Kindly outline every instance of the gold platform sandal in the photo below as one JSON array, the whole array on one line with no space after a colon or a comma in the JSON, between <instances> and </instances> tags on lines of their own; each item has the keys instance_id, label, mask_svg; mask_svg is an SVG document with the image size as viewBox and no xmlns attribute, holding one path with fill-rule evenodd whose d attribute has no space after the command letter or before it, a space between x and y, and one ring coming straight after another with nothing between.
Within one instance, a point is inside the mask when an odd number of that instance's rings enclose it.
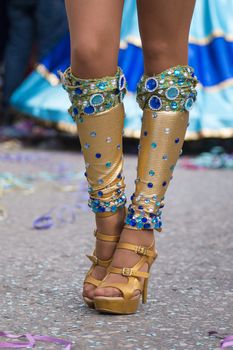
<instances>
[{"instance_id":1,"label":"gold platform sandal","mask_svg":"<svg viewBox=\"0 0 233 350\"><path fill-rule=\"evenodd\" d=\"M157 256L157 252L155 249L155 241L148 247L140 246L128 243L118 243L116 249L124 249L133 251L142 257L140 259L132 268L125 267L123 268L118 268L109 266L107 276L109 273L120 274L128 278L128 282L124 283L109 283L105 282L105 277L99 285L98 288L107 288L107 287L119 289L122 293L122 297L110 297L98 296L94 297L94 302L96 310L101 312L115 314L131 314L136 312L138 308L140 300L142 294L142 302L146 303L147 299L147 295L148 281L150 269L152 264ZM144 264L148 264L148 272L144 272L140 271ZM137 296L132 296L137 289L141 293ZM142 277L143 281L139 281Z\"/></svg>"},{"instance_id":2,"label":"gold platform sandal","mask_svg":"<svg viewBox=\"0 0 233 350\"><path fill-rule=\"evenodd\" d=\"M106 268L108 268L112 260L112 258L108 260L102 260L96 257L96 252L94 249L93 255L87 255L87 256L90 260L92 263L92 265L87 274L83 284L88 283L98 287L102 280L99 280L93 277L92 274L93 271L96 266L100 266ZM113 242L117 243L119 241L120 235L107 235L99 232L96 230L98 229L94 230L94 236L99 240L106 242ZM87 306L91 308L94 308L94 301L91 299L83 295L83 299Z\"/></svg>"}]
</instances>

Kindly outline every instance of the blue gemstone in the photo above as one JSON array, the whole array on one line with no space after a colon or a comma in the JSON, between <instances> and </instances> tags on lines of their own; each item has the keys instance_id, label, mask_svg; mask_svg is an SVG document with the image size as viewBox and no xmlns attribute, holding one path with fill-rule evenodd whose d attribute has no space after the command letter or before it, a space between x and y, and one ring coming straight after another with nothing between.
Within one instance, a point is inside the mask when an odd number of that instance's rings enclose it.
<instances>
[{"instance_id":1,"label":"blue gemstone","mask_svg":"<svg viewBox=\"0 0 233 350\"><path fill-rule=\"evenodd\" d=\"M72 113L73 111L73 115L77 115L78 113L78 108L74 107Z\"/></svg>"},{"instance_id":2,"label":"blue gemstone","mask_svg":"<svg viewBox=\"0 0 233 350\"><path fill-rule=\"evenodd\" d=\"M119 174L118 173L117 178L121 179L123 177L121 176L123 175Z\"/></svg>"},{"instance_id":3,"label":"blue gemstone","mask_svg":"<svg viewBox=\"0 0 233 350\"><path fill-rule=\"evenodd\" d=\"M180 139L178 138L176 138L175 141L176 144L179 143Z\"/></svg>"},{"instance_id":4,"label":"blue gemstone","mask_svg":"<svg viewBox=\"0 0 233 350\"><path fill-rule=\"evenodd\" d=\"M184 83L184 79L183 78L178 80L178 83L181 87Z\"/></svg>"},{"instance_id":5,"label":"blue gemstone","mask_svg":"<svg viewBox=\"0 0 233 350\"><path fill-rule=\"evenodd\" d=\"M143 206L139 205L138 208L138 209L143 210Z\"/></svg>"},{"instance_id":6,"label":"blue gemstone","mask_svg":"<svg viewBox=\"0 0 233 350\"><path fill-rule=\"evenodd\" d=\"M89 115L94 113L95 110L93 106L89 105L91 106L86 106L84 109L84 113Z\"/></svg>"},{"instance_id":7,"label":"blue gemstone","mask_svg":"<svg viewBox=\"0 0 233 350\"><path fill-rule=\"evenodd\" d=\"M154 150L157 146L157 145L154 141L152 144L151 142L151 146Z\"/></svg>"},{"instance_id":8,"label":"blue gemstone","mask_svg":"<svg viewBox=\"0 0 233 350\"><path fill-rule=\"evenodd\" d=\"M149 103L148 103L150 108L153 110L160 110L162 106L162 103L160 98L154 95L149 99Z\"/></svg>"},{"instance_id":9,"label":"blue gemstone","mask_svg":"<svg viewBox=\"0 0 233 350\"><path fill-rule=\"evenodd\" d=\"M104 207L100 207L100 212L105 212L105 208Z\"/></svg>"},{"instance_id":10,"label":"blue gemstone","mask_svg":"<svg viewBox=\"0 0 233 350\"><path fill-rule=\"evenodd\" d=\"M143 224L140 222L137 223L137 228L142 229L143 228Z\"/></svg>"},{"instance_id":11,"label":"blue gemstone","mask_svg":"<svg viewBox=\"0 0 233 350\"><path fill-rule=\"evenodd\" d=\"M98 196L101 196L99 197L103 196L103 192L102 191L98 191Z\"/></svg>"},{"instance_id":12,"label":"blue gemstone","mask_svg":"<svg viewBox=\"0 0 233 350\"><path fill-rule=\"evenodd\" d=\"M107 85L107 83L105 82L101 82L97 84L97 87L99 87L99 89L104 90Z\"/></svg>"},{"instance_id":13,"label":"blue gemstone","mask_svg":"<svg viewBox=\"0 0 233 350\"><path fill-rule=\"evenodd\" d=\"M181 75L180 74L180 69L179 71L178 69L174 71L174 75L177 76Z\"/></svg>"},{"instance_id":14,"label":"blue gemstone","mask_svg":"<svg viewBox=\"0 0 233 350\"><path fill-rule=\"evenodd\" d=\"M132 226L136 226L137 223L135 219L131 219L130 222L131 227Z\"/></svg>"},{"instance_id":15,"label":"blue gemstone","mask_svg":"<svg viewBox=\"0 0 233 350\"><path fill-rule=\"evenodd\" d=\"M119 83L119 89L122 90L124 88L125 84L125 78L123 74L120 78Z\"/></svg>"},{"instance_id":16,"label":"blue gemstone","mask_svg":"<svg viewBox=\"0 0 233 350\"><path fill-rule=\"evenodd\" d=\"M82 90L80 88L76 88L75 91L75 93L79 95L82 94Z\"/></svg>"},{"instance_id":17,"label":"blue gemstone","mask_svg":"<svg viewBox=\"0 0 233 350\"><path fill-rule=\"evenodd\" d=\"M165 93L166 97L170 100L173 100L177 98L179 94L179 89L175 87L171 87L167 89Z\"/></svg>"},{"instance_id":18,"label":"blue gemstone","mask_svg":"<svg viewBox=\"0 0 233 350\"><path fill-rule=\"evenodd\" d=\"M145 222L143 223L147 222L147 218L143 217L142 220L142 222Z\"/></svg>"},{"instance_id":19,"label":"blue gemstone","mask_svg":"<svg viewBox=\"0 0 233 350\"><path fill-rule=\"evenodd\" d=\"M96 132L94 131L93 130L90 134L91 137L96 137Z\"/></svg>"},{"instance_id":20,"label":"blue gemstone","mask_svg":"<svg viewBox=\"0 0 233 350\"><path fill-rule=\"evenodd\" d=\"M195 101L191 98L189 98L185 101L185 105L184 106L187 111L190 111L192 109L194 102Z\"/></svg>"},{"instance_id":21,"label":"blue gemstone","mask_svg":"<svg viewBox=\"0 0 233 350\"><path fill-rule=\"evenodd\" d=\"M148 223L144 224L143 226L145 229L149 229L150 228L150 224Z\"/></svg>"},{"instance_id":22,"label":"blue gemstone","mask_svg":"<svg viewBox=\"0 0 233 350\"><path fill-rule=\"evenodd\" d=\"M173 102L175 101L171 102L170 107L175 110L175 108L176 110L178 106L177 102Z\"/></svg>"},{"instance_id":23,"label":"blue gemstone","mask_svg":"<svg viewBox=\"0 0 233 350\"><path fill-rule=\"evenodd\" d=\"M153 187L153 183L149 183L147 184L148 188L152 188Z\"/></svg>"},{"instance_id":24,"label":"blue gemstone","mask_svg":"<svg viewBox=\"0 0 233 350\"><path fill-rule=\"evenodd\" d=\"M111 211L114 212L117 210L117 206L115 205L114 204L111 208Z\"/></svg>"},{"instance_id":25,"label":"blue gemstone","mask_svg":"<svg viewBox=\"0 0 233 350\"><path fill-rule=\"evenodd\" d=\"M164 187L168 184L167 183L165 180L162 184L163 188Z\"/></svg>"},{"instance_id":26,"label":"blue gemstone","mask_svg":"<svg viewBox=\"0 0 233 350\"><path fill-rule=\"evenodd\" d=\"M101 154L100 153L96 153L95 157L96 155L96 158L101 158Z\"/></svg>"},{"instance_id":27,"label":"blue gemstone","mask_svg":"<svg viewBox=\"0 0 233 350\"><path fill-rule=\"evenodd\" d=\"M146 131L144 131L144 136L147 136L148 134L148 132Z\"/></svg>"},{"instance_id":28,"label":"blue gemstone","mask_svg":"<svg viewBox=\"0 0 233 350\"><path fill-rule=\"evenodd\" d=\"M102 94L94 94L90 99L90 104L93 106L98 106L102 104L104 100L104 98Z\"/></svg>"},{"instance_id":29,"label":"blue gemstone","mask_svg":"<svg viewBox=\"0 0 233 350\"><path fill-rule=\"evenodd\" d=\"M151 92L155 91L158 86L158 81L154 78L148 78L145 83L145 87L147 91Z\"/></svg>"}]
</instances>

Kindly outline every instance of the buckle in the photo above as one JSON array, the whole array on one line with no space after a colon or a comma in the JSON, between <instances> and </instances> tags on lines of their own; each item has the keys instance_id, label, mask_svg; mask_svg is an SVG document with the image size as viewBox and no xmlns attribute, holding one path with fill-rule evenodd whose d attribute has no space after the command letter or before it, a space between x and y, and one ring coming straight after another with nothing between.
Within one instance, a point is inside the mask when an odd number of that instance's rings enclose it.
<instances>
[{"instance_id":1,"label":"buckle","mask_svg":"<svg viewBox=\"0 0 233 350\"><path fill-rule=\"evenodd\" d=\"M89 259L89 260L95 264L96 265L98 265L98 258L94 255L86 255Z\"/></svg>"},{"instance_id":2,"label":"buckle","mask_svg":"<svg viewBox=\"0 0 233 350\"><path fill-rule=\"evenodd\" d=\"M138 246L135 248L135 252L138 254L147 256L145 255L147 255L147 250L148 252L147 248L146 248L142 246Z\"/></svg>"},{"instance_id":3,"label":"buckle","mask_svg":"<svg viewBox=\"0 0 233 350\"><path fill-rule=\"evenodd\" d=\"M122 271L122 275L128 277L130 277L132 274L132 269L130 268L123 268Z\"/></svg>"},{"instance_id":4,"label":"buckle","mask_svg":"<svg viewBox=\"0 0 233 350\"><path fill-rule=\"evenodd\" d=\"M92 259L93 262L96 266L98 263L98 258L94 255L93 254Z\"/></svg>"}]
</instances>

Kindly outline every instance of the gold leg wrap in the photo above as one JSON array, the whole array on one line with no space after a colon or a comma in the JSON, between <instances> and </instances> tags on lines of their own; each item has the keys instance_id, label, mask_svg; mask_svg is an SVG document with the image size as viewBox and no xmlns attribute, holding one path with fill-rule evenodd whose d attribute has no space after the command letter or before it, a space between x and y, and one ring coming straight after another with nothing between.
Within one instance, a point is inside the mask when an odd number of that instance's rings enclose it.
<instances>
[{"instance_id":1,"label":"gold leg wrap","mask_svg":"<svg viewBox=\"0 0 233 350\"><path fill-rule=\"evenodd\" d=\"M100 216L110 215L116 212L117 208L124 206L126 199L124 192L125 185L123 175L122 177L123 166L122 143L122 133L124 121L124 108L122 103L121 103L107 111L95 115L91 118L87 118L84 123L78 124L78 130L86 167L86 175L89 185L89 195L90 193L89 206Z\"/></svg>"},{"instance_id":2,"label":"gold leg wrap","mask_svg":"<svg viewBox=\"0 0 233 350\"><path fill-rule=\"evenodd\" d=\"M86 170L85 175L87 178L89 186L88 192L90 197L88 203L92 210L99 216L108 216L113 214L120 208L124 206L126 202L124 178L122 175L123 165L122 136L124 121L124 107L122 101L126 91L126 84L124 76L119 67L115 77L104 77L101 79L89 79L85 80L74 77L69 69L62 76L63 87L68 91L72 104L69 112L77 123L77 127L85 163Z\"/></svg>"},{"instance_id":3,"label":"gold leg wrap","mask_svg":"<svg viewBox=\"0 0 233 350\"><path fill-rule=\"evenodd\" d=\"M151 77L143 77L138 89L138 101L143 110L142 126L140 139L136 186L135 191L131 198L132 202L129 207L125 226L130 228L139 229L154 229L161 231L162 222L161 219L161 209L164 205L163 202L165 193L171 180L173 171L181 151L188 123L189 113L188 111L196 99L196 94L195 90L196 80L193 75L191 68L184 66L180 66L170 69L170 73L166 71L157 76ZM174 72L181 75L176 79Z\"/></svg>"}]
</instances>

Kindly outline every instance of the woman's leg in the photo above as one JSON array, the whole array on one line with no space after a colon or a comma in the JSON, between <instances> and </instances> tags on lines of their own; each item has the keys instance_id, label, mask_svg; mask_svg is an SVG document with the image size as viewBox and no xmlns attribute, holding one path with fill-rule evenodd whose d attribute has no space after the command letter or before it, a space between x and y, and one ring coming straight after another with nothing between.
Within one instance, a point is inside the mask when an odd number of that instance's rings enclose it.
<instances>
[{"instance_id":1,"label":"woman's leg","mask_svg":"<svg viewBox=\"0 0 233 350\"><path fill-rule=\"evenodd\" d=\"M66 0L66 6L71 38L71 68L63 74L63 85L68 92L72 103L70 113L77 123L79 136L86 167L86 174L89 185L89 192L90 196L89 205L96 214L97 231L107 235L120 234L124 220L124 183L122 175L122 135L124 112L122 102L125 91L125 79L117 67L121 20L123 4L123 0ZM107 260L111 258L115 246L115 242L107 242L97 239L95 254L98 259ZM101 280L104 276L107 269L102 266L95 266L91 274L94 279ZM91 299L95 285L85 282L84 295ZM103 212L109 212L109 210L116 215L104 216ZM122 86L117 86L120 81Z\"/></svg>"},{"instance_id":2,"label":"woman's leg","mask_svg":"<svg viewBox=\"0 0 233 350\"><path fill-rule=\"evenodd\" d=\"M120 242L126 242L142 246L149 246L153 240L153 228L160 230L161 221L159 215L160 209L163 205L162 200L172 174L174 166L179 155L188 121L188 112L183 106L183 99L187 99L191 93L194 98L189 103L195 100L195 79L186 68L177 68L174 79L174 71L157 76L156 74L176 65L187 65L188 37L189 29L195 0L181 0L177 1L171 0L138 0L138 13L140 30L144 55L145 72L148 76L143 78L138 86L137 97L140 106L144 109L139 152L136 186L135 192L132 197L132 202L129 209L125 227L122 232ZM117 249L114 254L112 265L119 268L134 266L141 257L136 253L122 249ZM95 289L95 296L120 296L121 292L115 288L103 288ZM104 282L127 282L128 278L121 275L110 273ZM144 89L146 80L151 76L155 76L148 83L148 90L153 91L149 92ZM177 87L167 94L170 99L166 101L166 92L169 87ZM149 108L148 101L154 94L155 96L150 103L154 111ZM177 91L182 99L176 99ZM147 264L140 271L147 270ZM139 291L135 291L134 295L138 295ZM170 109L170 103L174 108ZM176 86L178 81L180 85ZM164 105L160 105L163 101Z\"/></svg>"},{"instance_id":3,"label":"woman's leg","mask_svg":"<svg viewBox=\"0 0 233 350\"><path fill-rule=\"evenodd\" d=\"M94 78L101 78L105 76L111 76L115 75L117 67L120 36L120 30L124 0L74 0L66 0L66 4L71 40L71 61L72 73L76 76L83 79Z\"/></svg>"}]
</instances>

